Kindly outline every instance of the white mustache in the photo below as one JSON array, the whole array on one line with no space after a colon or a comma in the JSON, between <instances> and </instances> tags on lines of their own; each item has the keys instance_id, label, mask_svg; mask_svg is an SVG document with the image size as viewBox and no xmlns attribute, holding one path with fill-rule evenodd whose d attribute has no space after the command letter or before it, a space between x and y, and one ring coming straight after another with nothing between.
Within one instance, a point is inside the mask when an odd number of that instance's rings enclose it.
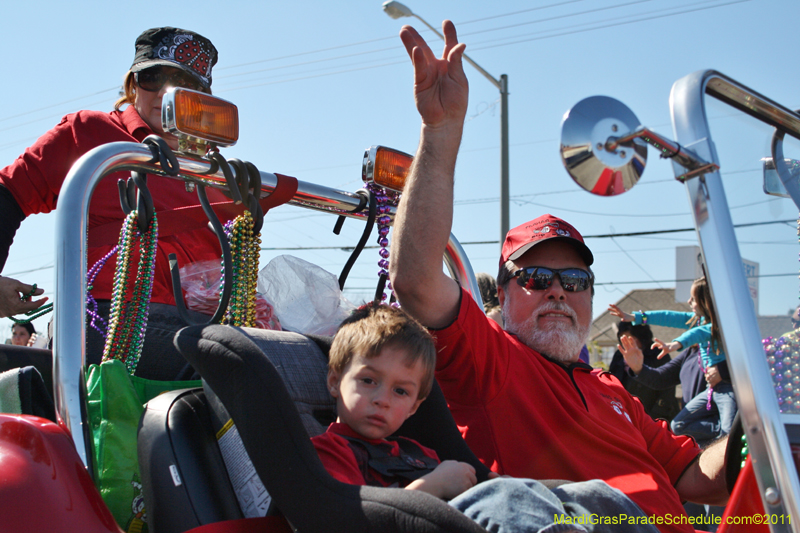
<instances>
[{"instance_id":1,"label":"white mustache","mask_svg":"<svg viewBox=\"0 0 800 533\"><path fill-rule=\"evenodd\" d=\"M541 305L534 311L534 315L536 316L550 312L557 311L567 313L573 321L577 323L577 315L573 309L566 303L553 301L548 301Z\"/></svg>"}]
</instances>

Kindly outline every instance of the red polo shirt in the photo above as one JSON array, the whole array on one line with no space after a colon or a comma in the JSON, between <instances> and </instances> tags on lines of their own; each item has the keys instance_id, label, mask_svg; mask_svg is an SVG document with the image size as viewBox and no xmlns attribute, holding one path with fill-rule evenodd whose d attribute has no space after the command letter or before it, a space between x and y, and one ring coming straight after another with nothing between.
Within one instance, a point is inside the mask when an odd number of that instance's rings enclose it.
<instances>
[{"instance_id":1,"label":"red polo shirt","mask_svg":"<svg viewBox=\"0 0 800 533\"><path fill-rule=\"evenodd\" d=\"M140 142L152 132L133 107L129 106L123 111L102 112L94 111L82 111L65 116L60 123L41 137L10 165L0 171L0 183L10 191L26 216L37 213L46 213L55 209L61 186L72 165L85 153L102 144L119 141ZM174 305L168 259L168 254L176 253L180 266L209 259L220 259L221 252L216 236L207 228L195 193L188 193L182 181L150 175L148 181L157 214L163 216L159 220L159 238L153 288L152 301ZM109 252L117 241L120 227L125 216L120 207L117 180L129 178L130 172L118 172L103 179L96 187L90 204L88 225L89 233L88 269ZM96 279L92 293L96 299L110 299L116 258L108 262ZM214 207L223 223L242 212L241 208L236 207L218 190L206 189L211 203L224 202L229 205ZM185 216L169 217L166 213L171 211ZM133 260L138 262L138 255L134 255Z\"/></svg>"},{"instance_id":2,"label":"red polo shirt","mask_svg":"<svg viewBox=\"0 0 800 533\"><path fill-rule=\"evenodd\" d=\"M568 368L544 358L488 319L470 296L463 292L457 321L443 330L434 331L438 350L436 376L464 438L482 462L498 473L524 478L581 481L601 479L628 495L647 515L677 521L685 514L674 484L700 451L691 438L672 434L664 421L658 422L646 415L639 401L632 397L614 376L577 362ZM695 531L690 525L657 525L662 532Z\"/></svg>"}]
</instances>

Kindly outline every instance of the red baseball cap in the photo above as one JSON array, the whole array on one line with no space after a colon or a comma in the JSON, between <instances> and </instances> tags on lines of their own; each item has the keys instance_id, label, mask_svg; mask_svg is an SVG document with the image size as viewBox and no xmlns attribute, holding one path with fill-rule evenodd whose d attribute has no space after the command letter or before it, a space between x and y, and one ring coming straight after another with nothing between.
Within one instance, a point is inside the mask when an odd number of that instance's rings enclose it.
<instances>
[{"instance_id":1,"label":"red baseball cap","mask_svg":"<svg viewBox=\"0 0 800 533\"><path fill-rule=\"evenodd\" d=\"M510 230L507 234L503 244L500 265L504 264L506 261L518 259L534 246L546 240L551 240L555 239L567 242L574 246L588 267L593 263L593 254L585 244L581 235L572 225L561 219L549 214L545 214Z\"/></svg>"}]
</instances>

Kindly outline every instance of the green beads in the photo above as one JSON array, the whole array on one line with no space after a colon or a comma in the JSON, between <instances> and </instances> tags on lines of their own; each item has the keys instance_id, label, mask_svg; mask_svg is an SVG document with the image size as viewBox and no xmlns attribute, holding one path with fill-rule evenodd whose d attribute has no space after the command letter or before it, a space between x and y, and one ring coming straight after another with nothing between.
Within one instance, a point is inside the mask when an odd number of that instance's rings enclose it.
<instances>
[{"instance_id":1,"label":"green beads","mask_svg":"<svg viewBox=\"0 0 800 533\"><path fill-rule=\"evenodd\" d=\"M224 324L249 327L255 326L256 312L256 292L261 239L253 233L254 222L250 212L246 211L241 215L235 218L230 225L229 237L231 250L233 287L228 308L222 320Z\"/></svg>"},{"instance_id":2,"label":"green beads","mask_svg":"<svg viewBox=\"0 0 800 533\"><path fill-rule=\"evenodd\" d=\"M158 227L156 215L154 213L147 232L142 234L137 228L137 211L133 210L125 219L120 234L116 269L113 281L111 311L102 360L119 359L125 363L129 373L133 375L140 359L145 337L156 257ZM135 248L140 258L134 275L132 257Z\"/></svg>"}]
</instances>

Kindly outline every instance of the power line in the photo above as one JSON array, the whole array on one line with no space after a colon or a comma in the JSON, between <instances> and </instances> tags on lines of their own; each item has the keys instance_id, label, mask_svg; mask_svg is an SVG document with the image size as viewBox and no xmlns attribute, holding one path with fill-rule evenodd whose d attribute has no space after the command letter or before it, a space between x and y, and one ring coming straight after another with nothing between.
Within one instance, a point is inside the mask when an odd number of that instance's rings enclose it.
<instances>
[{"instance_id":1,"label":"power line","mask_svg":"<svg viewBox=\"0 0 800 533\"><path fill-rule=\"evenodd\" d=\"M605 25L597 25L590 28L574 29L587 24L584 23L548 31L568 30L567 32L546 36L539 36L521 41L496 44L481 48L475 48L474 42L472 49L483 49L509 45L536 40L547 39L569 34L606 28L619 25L650 20L683 14L695 11L710 9L749 1L751 0L737 0L729 2L671 13L663 14L664 9L642 13L637 19L619 22L618 18L600 22L611 22ZM261 63L276 61L326 52L334 50L374 43L398 38L394 36L368 40L345 44L304 52L222 67L218 67L216 71L223 71ZM408 62L404 54L402 61L391 61L376 65L341 70L341 66L332 68L340 68L333 72L315 73L311 71L306 75L283 80L274 80L230 88L231 91L258 87L280 83L285 83L327 76ZM85 98L118 89L113 87L54 104L30 111L0 119L2 121L73 102ZM631 2L600 8L590 9L556 17L550 17L525 23L547 22L557 18L570 17L587 14L603 9L622 7L636 3L642 3L650 0L638 0ZM505 14L496 15L459 24L468 24L480 21L515 15L525 12L532 11L574 3L579 0L573 0ZM365 52L360 52L352 55L358 55L379 52L384 50L374 50ZM506 27L500 27L480 31L481 33L489 31L500 31ZM289 65L277 68L288 68L310 63L305 62L293 65ZM231 74L221 79L235 76L243 74ZM341 58L352 57L344 54ZM596 20L590 24L597 24ZM487 43L496 42L496 39ZM508 36L501 39L508 39ZM330 61L330 58L324 61Z\"/></svg>"},{"instance_id":2,"label":"power line","mask_svg":"<svg viewBox=\"0 0 800 533\"><path fill-rule=\"evenodd\" d=\"M44 116L25 122L17 124L0 129L0 132L3 132L40 122L64 116L65 112L61 112ZM7 147L26 143L29 139L15 139L14 141L1 145L0 144L0 149L3 149ZM101 101L96 101L88 104L84 107L89 108L108 102L107 100L103 100ZM38 135L32 138L33 140L38 139L40 135ZM71 110L66 113L75 111Z\"/></svg>"},{"instance_id":3,"label":"power line","mask_svg":"<svg viewBox=\"0 0 800 533\"><path fill-rule=\"evenodd\" d=\"M3 275L7 277L12 277L33 272L50 269L54 268L54 264L47 265L22 271L15 272L11 273L4 273Z\"/></svg>"},{"instance_id":4,"label":"power line","mask_svg":"<svg viewBox=\"0 0 800 533\"><path fill-rule=\"evenodd\" d=\"M501 46L506 46L520 42L527 42L531 40L537 40L546 39L563 35L600 29L633 22L639 22L687 13L699 10L720 7L736 3L746 2L751 0L735 0L735 1L706 7L691 9L681 12L662 14L663 9L642 14L640 18L625 22L619 22L618 19L607 19L613 23L603 26L595 26L590 28L578 29L572 29L588 24L584 23L548 31L553 31L570 30L565 33L556 34L548 36L539 36L529 39L508 43L500 43L483 47L472 45L471 49L475 50L479 50ZM392 56L398 58L398 60L371 66L365 66L343 70L338 70L333 72L315 73L320 70L306 72L305 75L282 80L278 79L268 79L264 81L236 87L228 88L227 91L246 89L303 80L368 69L404 63L408 62L407 56L399 53ZM280 57L281 58L271 58L234 66L227 68L230 68L264 62L325 52L331 50L344 48L361 44L375 42L387 39L396 39L396 36L349 44L343 45ZM288 65L280 68L288 68L309 63L307 62ZM490 43L508 39L508 37L501 37L503 38L486 41L486 43ZM341 56L344 58L371 52L358 52L354 54ZM573 16L588 13L594 10L588 10L570 15ZM275 70L271 68L262 71ZM590 24L597 24L596 20ZM227 77L235 76L233 74L226 76ZM659 13L653 16L649 16L655 13ZM519 37L525 37L524 34ZM537 35L541 33L537 31ZM253 71L252 73L261 71Z\"/></svg>"},{"instance_id":5,"label":"power line","mask_svg":"<svg viewBox=\"0 0 800 533\"><path fill-rule=\"evenodd\" d=\"M511 16L529 12L536 11L553 7L558 7L569 4L579 2L584 0L568 0L563 2L541 6L499 15L495 15L478 19L474 19L469 21L458 21L458 27L478 22Z\"/></svg>"},{"instance_id":6,"label":"power line","mask_svg":"<svg viewBox=\"0 0 800 533\"><path fill-rule=\"evenodd\" d=\"M712 6L701 7L678 12L623 21L616 22L605 25L582 29L570 30L555 34L539 37L535 37L504 43L478 48L478 50L482 50L524 43L539 40L541 40L601 29L606 29L611 27L641 22L699 11L717 8L739 3L747 2L751 0L736 0L729 2ZM608 22L608 20L602 22Z\"/></svg>"},{"instance_id":7,"label":"power line","mask_svg":"<svg viewBox=\"0 0 800 533\"><path fill-rule=\"evenodd\" d=\"M119 86L113 87L71 99L32 110L2 118L0 118L0 122L24 116L44 110L49 109L94 96L114 90L119 90Z\"/></svg>"},{"instance_id":8,"label":"power line","mask_svg":"<svg viewBox=\"0 0 800 533\"><path fill-rule=\"evenodd\" d=\"M664 283L689 282L694 281L694 278L688 278L686 279L676 279L654 280L632 281L628 281L616 282L612 281L608 282L595 283L594 286L607 286L622 285L641 284ZM747 276L748 279L773 278L776 277L790 277L788 276L797 277L798 275L797 271L792 273L770 274L766 274L755 276Z\"/></svg>"},{"instance_id":9,"label":"power line","mask_svg":"<svg viewBox=\"0 0 800 533\"><path fill-rule=\"evenodd\" d=\"M695 231L695 228L681 228L679 229L674 229L636 232L590 235L584 236L584 239L591 238L604 238L625 237L649 235L684 232ZM781 220L769 221L750 223L734 224L733 227L738 228L756 226L775 224L781 224L789 222L796 222L796 219L787 219L785 220Z\"/></svg>"},{"instance_id":10,"label":"power line","mask_svg":"<svg viewBox=\"0 0 800 533\"><path fill-rule=\"evenodd\" d=\"M601 286L609 286L641 284L689 282L694 281L694 278L687 278L685 279L671 279L653 280L631 281L623 281L619 282L615 281L603 282L598 282L594 283L594 287ZM798 276L797 272L792 273L772 274L766 274L755 276L748 276L748 279L755 279L781 277ZM345 287L344 291L369 290L374 290L374 287Z\"/></svg>"},{"instance_id":11,"label":"power line","mask_svg":"<svg viewBox=\"0 0 800 533\"><path fill-rule=\"evenodd\" d=\"M461 34L467 36L496 31L504 31L508 29L523 26L545 22L550 22L561 19L596 13L602 11L619 8L652 1L653 0L635 0L625 3L590 9L582 11L553 16L536 20L516 23L514 24L481 30ZM715 1L716 0L707 0L704 3Z\"/></svg>"},{"instance_id":12,"label":"power line","mask_svg":"<svg viewBox=\"0 0 800 533\"><path fill-rule=\"evenodd\" d=\"M650 235L675 233L682 232L693 232L696 228L676 228L678 229L657 230L640 232L618 233L591 235L583 235L584 239L594 238L598 239L603 238L628 237ZM346 252L351 252L354 247L350 246L317 246L315 247L261 247L261 250L270 251L291 251L314 250L338 250ZM783 220L767 221L750 223L734 224L734 228L738 228L776 224L782 224L790 222L796 222L795 218ZM499 244L499 240L491 240L487 241L470 241L460 242L461 246L474 245L494 245ZM363 247L366 249L377 249L381 247L377 246L371 245Z\"/></svg>"},{"instance_id":13,"label":"power line","mask_svg":"<svg viewBox=\"0 0 800 533\"><path fill-rule=\"evenodd\" d=\"M302 62L233 74L217 78L222 79L251 74L290 68L311 64L336 60L383 52L397 52L399 47L393 46L388 48L383 48ZM461 34L465 36L495 31L501 31L511 27L552 21L557 19L574 17L606 10L629 6L635 4L649 2L653 0L634 0L630 2L565 14L496 28L492 28ZM307 52L267 59L225 67L228 69L308 55L313 55L337 49L345 48L392 39L396 39L396 35L391 37L381 38ZM513 13L495 16L490 18L504 17L519 13L538 10L548 7L563 5L563 3L534 8ZM402 62L406 61L404 54ZM708 2L717 0L706 0Z\"/></svg>"},{"instance_id":14,"label":"power line","mask_svg":"<svg viewBox=\"0 0 800 533\"><path fill-rule=\"evenodd\" d=\"M611 240L619 249L619 250L623 252L628 259L650 278L653 282L658 283L655 280L643 266L639 263L618 243L616 239L612 235Z\"/></svg>"}]
</instances>

